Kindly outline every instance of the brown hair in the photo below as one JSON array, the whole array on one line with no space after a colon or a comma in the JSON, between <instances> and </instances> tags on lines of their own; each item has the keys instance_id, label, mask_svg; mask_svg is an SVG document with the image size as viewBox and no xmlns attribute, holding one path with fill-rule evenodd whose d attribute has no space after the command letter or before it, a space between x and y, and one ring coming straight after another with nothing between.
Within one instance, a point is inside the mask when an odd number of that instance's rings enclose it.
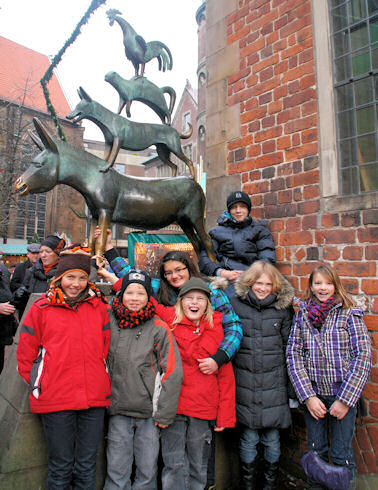
<instances>
[{"instance_id":1,"label":"brown hair","mask_svg":"<svg viewBox=\"0 0 378 490\"><path fill-rule=\"evenodd\" d=\"M242 279L242 283L251 288L261 276L264 273L268 275L272 281L272 293L276 293L276 292L281 290L283 284L282 277L276 267L269 263L261 261L255 261L243 274Z\"/></svg>"},{"instance_id":2,"label":"brown hair","mask_svg":"<svg viewBox=\"0 0 378 490\"><path fill-rule=\"evenodd\" d=\"M309 278L309 282L306 290L304 298L305 300L310 299L313 295L311 288L316 274L319 274L331 281L335 288L335 298L337 302L341 302L344 308L348 308L356 306L355 302L352 299L348 294L343 286L337 273L332 267L326 264L321 264L313 269L311 273Z\"/></svg>"},{"instance_id":3,"label":"brown hair","mask_svg":"<svg viewBox=\"0 0 378 490\"><path fill-rule=\"evenodd\" d=\"M174 317L173 324L175 324L180 323L183 318L185 315L183 310L182 303L183 298L185 298L186 294L182 297L178 298L178 299L175 306L175 319ZM213 326L213 311L210 300L211 299L207 298L207 304L205 312L202 318L203 318L209 323L212 328ZM203 291L199 291L202 293L206 296L206 295Z\"/></svg>"},{"instance_id":4,"label":"brown hair","mask_svg":"<svg viewBox=\"0 0 378 490\"><path fill-rule=\"evenodd\" d=\"M196 277L203 278L197 266L186 252L180 251L173 251L169 252L162 258L159 269L160 282L159 289L157 295L157 301L165 306L174 306L178 294L178 290L170 285L166 278L164 274L164 266L167 262L172 261L176 261L181 263L187 268L189 273L189 277Z\"/></svg>"}]
</instances>

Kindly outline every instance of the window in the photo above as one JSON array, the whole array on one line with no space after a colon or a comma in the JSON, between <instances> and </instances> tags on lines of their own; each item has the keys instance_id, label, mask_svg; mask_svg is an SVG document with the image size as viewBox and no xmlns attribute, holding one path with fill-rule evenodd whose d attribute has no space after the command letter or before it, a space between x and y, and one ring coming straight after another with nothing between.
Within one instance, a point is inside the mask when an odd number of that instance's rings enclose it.
<instances>
[{"instance_id":1,"label":"window","mask_svg":"<svg viewBox=\"0 0 378 490\"><path fill-rule=\"evenodd\" d=\"M198 130L198 137L200 141L204 141L205 140L206 132L204 125L201 125Z\"/></svg>"},{"instance_id":2,"label":"window","mask_svg":"<svg viewBox=\"0 0 378 490\"><path fill-rule=\"evenodd\" d=\"M378 4L377 0L329 0L331 31L333 51L333 77L337 135L338 159L339 193L343 195L359 194L378 190L378 114Z\"/></svg>"},{"instance_id":3,"label":"window","mask_svg":"<svg viewBox=\"0 0 378 490\"><path fill-rule=\"evenodd\" d=\"M191 161L193 160L192 153L192 144L188 144L188 145L183 146L183 148L182 148L184 153Z\"/></svg>"},{"instance_id":4,"label":"window","mask_svg":"<svg viewBox=\"0 0 378 490\"><path fill-rule=\"evenodd\" d=\"M190 112L183 114L183 131L188 132L190 128L191 119L190 114Z\"/></svg>"}]
</instances>

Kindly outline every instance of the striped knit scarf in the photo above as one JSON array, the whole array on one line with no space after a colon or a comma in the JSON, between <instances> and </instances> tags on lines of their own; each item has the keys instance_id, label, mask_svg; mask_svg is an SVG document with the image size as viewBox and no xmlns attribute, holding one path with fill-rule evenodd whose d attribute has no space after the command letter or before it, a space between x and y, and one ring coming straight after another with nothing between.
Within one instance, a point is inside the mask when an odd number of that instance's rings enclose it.
<instances>
[{"instance_id":1,"label":"striped knit scarf","mask_svg":"<svg viewBox=\"0 0 378 490\"><path fill-rule=\"evenodd\" d=\"M155 313L155 308L153 304L149 300L145 307L138 311L131 311L124 306L122 302L118 296L113 299L112 308L117 320L120 328L133 328L140 325L144 323L153 317Z\"/></svg>"},{"instance_id":2,"label":"striped knit scarf","mask_svg":"<svg viewBox=\"0 0 378 490\"><path fill-rule=\"evenodd\" d=\"M314 327L319 330L322 326L331 308L337 304L335 300L335 296L331 296L329 299L324 302L318 302L313 296L308 300L306 306L308 314L308 318Z\"/></svg>"},{"instance_id":3,"label":"striped knit scarf","mask_svg":"<svg viewBox=\"0 0 378 490\"><path fill-rule=\"evenodd\" d=\"M53 305L59 305L66 304L72 308L78 303L83 301L89 297L94 295L98 297L105 303L108 303L105 297L97 287L92 282L88 282L87 288L75 298L71 300L69 300L63 291L61 287L57 286L55 287L51 287L46 293L46 298L49 303Z\"/></svg>"}]
</instances>

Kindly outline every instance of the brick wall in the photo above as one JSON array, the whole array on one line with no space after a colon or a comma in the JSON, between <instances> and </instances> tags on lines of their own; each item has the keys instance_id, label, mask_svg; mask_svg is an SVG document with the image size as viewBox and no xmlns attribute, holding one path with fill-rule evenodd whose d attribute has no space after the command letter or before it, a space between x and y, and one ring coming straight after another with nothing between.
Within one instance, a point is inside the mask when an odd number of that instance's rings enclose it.
<instances>
[{"instance_id":1,"label":"brick wall","mask_svg":"<svg viewBox=\"0 0 378 490\"><path fill-rule=\"evenodd\" d=\"M298 292L304 290L310 272L319 261L325 261L335 267L348 291L353 294L365 294L369 302L366 323L371 334L373 349L373 368L371 378L364 392L368 413L356 430L355 447L359 473L378 472L375 452L378 447L378 330L377 229L378 213L376 209L353 209L331 212L327 211L327 200L322 197L320 178L321 157L318 147L318 127L316 70L314 60L311 0L239 0L239 6L226 20L228 46L238 43L240 56L239 71L228 76L227 104L240 107L240 136L228 141L228 175L240 175L243 190L251 196L253 218L269 220L277 249L278 267L287 276ZM303 448L303 424L294 424L295 437L291 439L290 457L297 461Z\"/></svg>"}]
</instances>

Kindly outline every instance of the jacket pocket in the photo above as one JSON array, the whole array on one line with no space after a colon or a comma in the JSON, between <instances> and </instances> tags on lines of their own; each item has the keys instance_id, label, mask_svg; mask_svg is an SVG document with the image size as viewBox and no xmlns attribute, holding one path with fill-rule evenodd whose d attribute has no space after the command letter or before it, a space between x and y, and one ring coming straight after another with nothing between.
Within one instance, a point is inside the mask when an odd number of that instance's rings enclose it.
<instances>
[{"instance_id":1,"label":"jacket pocket","mask_svg":"<svg viewBox=\"0 0 378 490\"><path fill-rule=\"evenodd\" d=\"M47 369L45 359L46 349L41 346L39 349L39 353L37 357L33 362L33 365L30 372L29 379L29 390L32 395L38 400L42 392L42 385L44 390L45 388L44 380Z\"/></svg>"}]
</instances>

